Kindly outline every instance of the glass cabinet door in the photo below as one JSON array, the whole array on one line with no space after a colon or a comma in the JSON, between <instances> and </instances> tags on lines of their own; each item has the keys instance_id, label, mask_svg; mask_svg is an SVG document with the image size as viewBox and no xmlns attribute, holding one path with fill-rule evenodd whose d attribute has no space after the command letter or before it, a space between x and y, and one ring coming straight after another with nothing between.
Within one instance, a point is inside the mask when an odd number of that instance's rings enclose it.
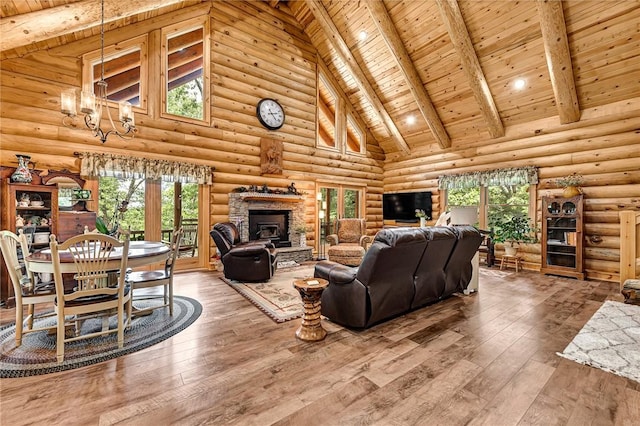
<instances>
[{"instance_id":1,"label":"glass cabinet door","mask_svg":"<svg viewBox=\"0 0 640 426\"><path fill-rule=\"evenodd\" d=\"M543 197L542 212L543 216L542 249L542 262L541 272L551 274L584 279L582 259L583 249L582 195L570 198L559 198Z\"/></svg>"}]
</instances>

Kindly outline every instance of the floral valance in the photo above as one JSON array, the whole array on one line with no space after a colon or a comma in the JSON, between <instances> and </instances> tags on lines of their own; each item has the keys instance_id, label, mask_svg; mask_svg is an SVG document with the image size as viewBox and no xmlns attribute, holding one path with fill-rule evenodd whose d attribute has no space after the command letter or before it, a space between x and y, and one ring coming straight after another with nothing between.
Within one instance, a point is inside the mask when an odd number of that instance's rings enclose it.
<instances>
[{"instance_id":1,"label":"floral valance","mask_svg":"<svg viewBox=\"0 0 640 426\"><path fill-rule=\"evenodd\" d=\"M478 172L474 172L452 175L443 175L438 177L438 185L439 189L457 189L484 186L514 185L533 184L538 184L538 175L536 167L531 166L529 167L502 169Z\"/></svg>"},{"instance_id":2,"label":"floral valance","mask_svg":"<svg viewBox=\"0 0 640 426\"><path fill-rule=\"evenodd\" d=\"M111 154L87 153L80 154L81 162L81 175L91 177L143 178L168 182L212 184L213 180L213 167L188 163L177 162Z\"/></svg>"}]
</instances>

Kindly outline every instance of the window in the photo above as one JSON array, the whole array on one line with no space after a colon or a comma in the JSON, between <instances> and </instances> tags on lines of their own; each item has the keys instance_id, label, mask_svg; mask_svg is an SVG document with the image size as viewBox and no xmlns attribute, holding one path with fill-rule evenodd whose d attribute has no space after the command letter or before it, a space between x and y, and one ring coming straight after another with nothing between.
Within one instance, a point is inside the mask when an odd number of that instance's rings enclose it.
<instances>
[{"instance_id":1,"label":"window","mask_svg":"<svg viewBox=\"0 0 640 426\"><path fill-rule=\"evenodd\" d=\"M447 175L439 176L438 189L445 190L446 210L451 210L452 208L474 206L478 208L478 226L483 229L492 228L496 222L516 216L526 217L530 219L535 218L536 185L538 181L537 168L533 167L516 168L495 170L483 172L474 172L456 175Z\"/></svg>"},{"instance_id":2,"label":"window","mask_svg":"<svg viewBox=\"0 0 640 426\"><path fill-rule=\"evenodd\" d=\"M447 190L447 206L446 210L450 211L455 208L464 207L476 207L480 212L480 188L479 187L475 188L468 188L462 189L458 188Z\"/></svg>"},{"instance_id":3,"label":"window","mask_svg":"<svg viewBox=\"0 0 640 426\"><path fill-rule=\"evenodd\" d=\"M356 122L352 115L347 115L347 127L346 150L349 153L365 154L364 137L362 131Z\"/></svg>"},{"instance_id":4,"label":"window","mask_svg":"<svg viewBox=\"0 0 640 426\"><path fill-rule=\"evenodd\" d=\"M338 151L338 145L336 136L337 102L337 97L335 93L322 75L319 76L318 83L318 129L317 146Z\"/></svg>"},{"instance_id":5,"label":"window","mask_svg":"<svg viewBox=\"0 0 640 426\"><path fill-rule=\"evenodd\" d=\"M146 88L147 72L147 61L142 59L147 57L147 35L109 46L104 48L104 67L101 63L101 54L98 50L83 56L83 90L98 93L97 84L104 72L104 79L107 83L107 97L109 101L118 102L129 101L133 107L137 107L141 110L146 111L147 92Z\"/></svg>"},{"instance_id":6,"label":"window","mask_svg":"<svg viewBox=\"0 0 640 426\"><path fill-rule=\"evenodd\" d=\"M484 223L489 223L489 228L493 228L495 223L515 216L528 217L529 209L529 185L509 185L493 186L487 187L487 221Z\"/></svg>"},{"instance_id":7,"label":"window","mask_svg":"<svg viewBox=\"0 0 640 426\"><path fill-rule=\"evenodd\" d=\"M200 255L198 245L200 231L199 222L200 185L195 183L163 182L141 178L99 177L99 203L97 215L103 219L109 230L117 226L129 232L131 240L171 241L173 230L181 226L186 229L180 249L188 246L188 250L181 250L179 263L184 266L197 266L200 262Z\"/></svg>"},{"instance_id":8,"label":"window","mask_svg":"<svg viewBox=\"0 0 640 426\"><path fill-rule=\"evenodd\" d=\"M163 60L162 78L163 88L163 115L176 116L199 121L209 121L208 94L208 42L207 19L203 20L200 18L166 28L162 30L163 38L162 50Z\"/></svg>"},{"instance_id":9,"label":"window","mask_svg":"<svg viewBox=\"0 0 640 426\"><path fill-rule=\"evenodd\" d=\"M319 252L326 253L328 245L324 238L328 235L332 234L337 220L341 218L358 218L365 217L364 202L366 191L366 187L351 187L344 185L329 183L319 183L316 190L318 205L317 215L318 219L318 227L316 232L319 237L317 241ZM325 245L321 248L321 244Z\"/></svg>"},{"instance_id":10,"label":"window","mask_svg":"<svg viewBox=\"0 0 640 426\"><path fill-rule=\"evenodd\" d=\"M447 190L446 197L446 210L450 211L454 208L459 207L470 207L474 206L478 208L479 216L478 227L485 229L493 228L495 223L498 221L516 216L529 217L530 203L530 185L526 184L521 185L499 185L484 187L486 186L471 188L456 188Z\"/></svg>"},{"instance_id":11,"label":"window","mask_svg":"<svg viewBox=\"0 0 640 426\"><path fill-rule=\"evenodd\" d=\"M366 147L365 132L354 111L348 109L347 104L344 100L346 96L338 96L337 85L331 83L325 72L318 72L318 92L317 97L318 123L316 147L328 149L347 154L366 154Z\"/></svg>"}]
</instances>

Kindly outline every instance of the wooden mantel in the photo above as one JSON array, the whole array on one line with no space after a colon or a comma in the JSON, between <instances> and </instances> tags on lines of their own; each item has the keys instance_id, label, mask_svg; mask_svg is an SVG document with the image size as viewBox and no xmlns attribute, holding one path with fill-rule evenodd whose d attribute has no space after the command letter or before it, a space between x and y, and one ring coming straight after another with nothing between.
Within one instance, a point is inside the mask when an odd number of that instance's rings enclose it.
<instances>
[{"instance_id":1,"label":"wooden mantel","mask_svg":"<svg viewBox=\"0 0 640 426\"><path fill-rule=\"evenodd\" d=\"M303 195L287 194L267 193L253 192L248 192L244 193L240 193L240 198L244 201L268 201L291 202L301 202L305 199Z\"/></svg>"}]
</instances>

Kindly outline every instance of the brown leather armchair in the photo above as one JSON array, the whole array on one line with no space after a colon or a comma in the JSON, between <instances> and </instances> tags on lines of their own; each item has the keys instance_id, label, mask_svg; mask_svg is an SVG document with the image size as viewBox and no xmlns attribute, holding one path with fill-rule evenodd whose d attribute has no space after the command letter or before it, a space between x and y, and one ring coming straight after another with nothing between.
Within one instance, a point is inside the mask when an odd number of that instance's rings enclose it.
<instances>
[{"instance_id":1,"label":"brown leather armchair","mask_svg":"<svg viewBox=\"0 0 640 426\"><path fill-rule=\"evenodd\" d=\"M268 281L274 275L277 265L277 253L273 245L270 241L252 241L245 243L240 242L240 235L236 226L230 222L216 223L210 233L220 253L221 259L224 266L224 274L226 278L239 281L248 282Z\"/></svg>"}]
</instances>

